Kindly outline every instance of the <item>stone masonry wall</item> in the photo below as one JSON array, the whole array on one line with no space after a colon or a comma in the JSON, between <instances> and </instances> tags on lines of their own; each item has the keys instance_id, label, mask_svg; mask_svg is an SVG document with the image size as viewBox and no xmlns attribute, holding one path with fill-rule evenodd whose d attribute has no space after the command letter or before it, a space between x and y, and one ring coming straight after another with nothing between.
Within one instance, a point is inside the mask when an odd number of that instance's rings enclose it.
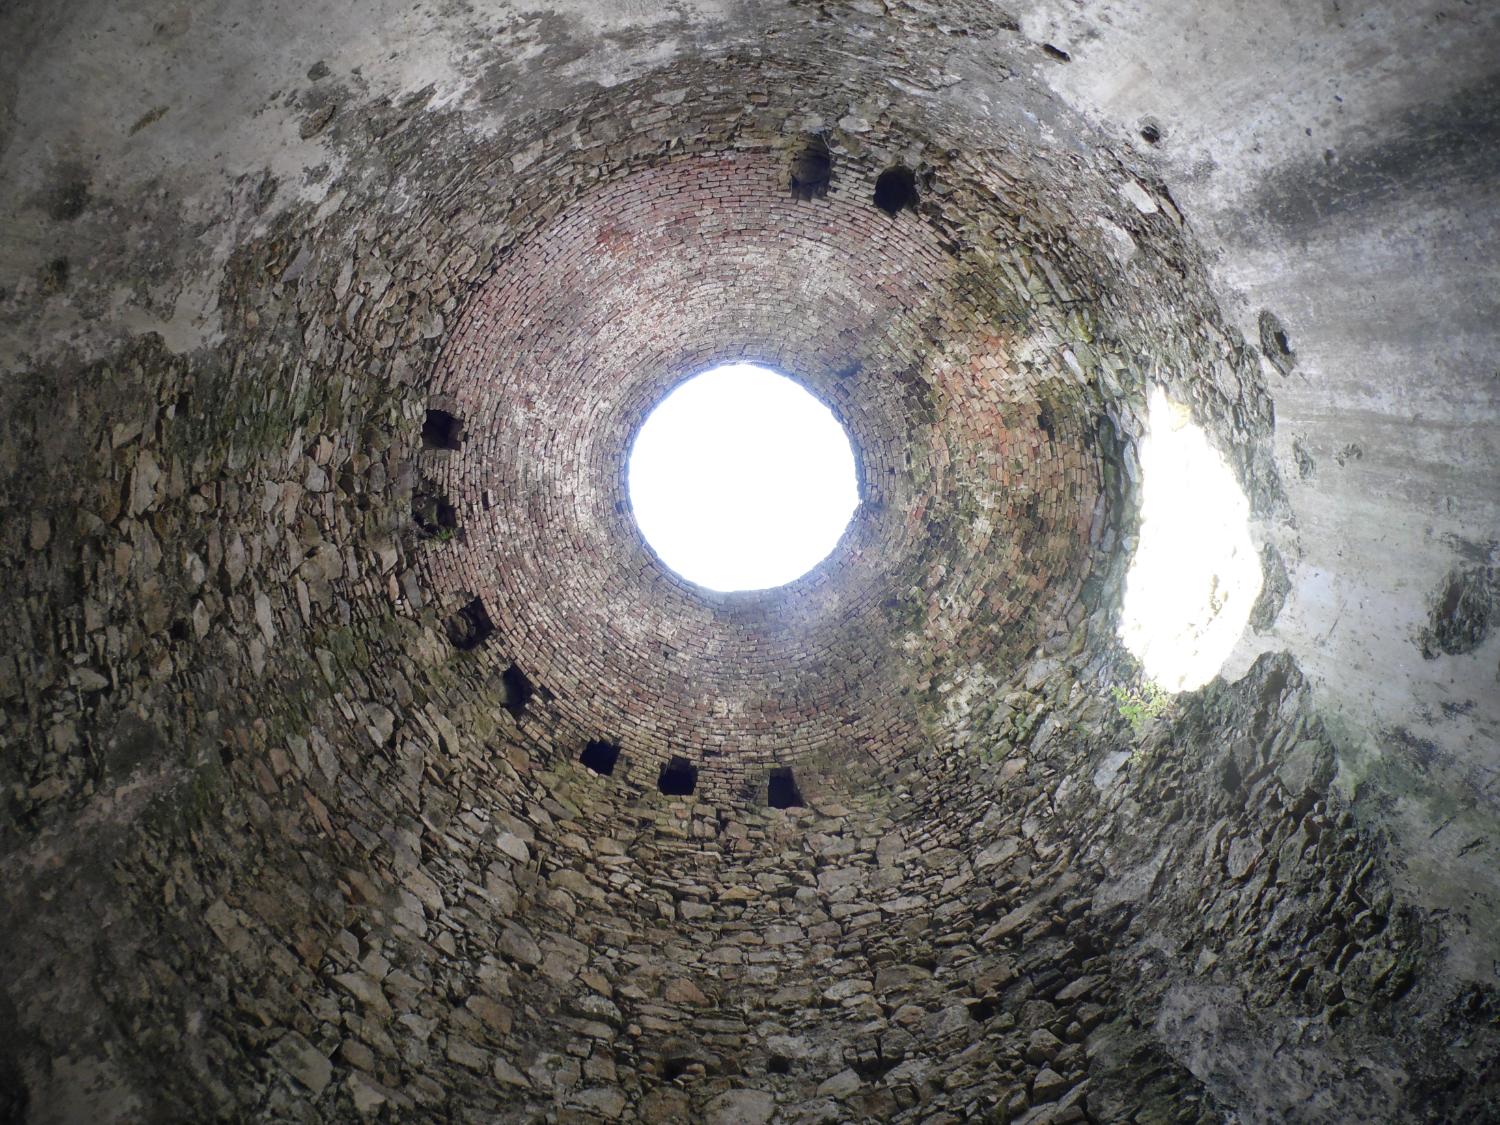
<instances>
[{"instance_id":1,"label":"stone masonry wall","mask_svg":"<svg viewBox=\"0 0 1500 1125\"><path fill-rule=\"evenodd\" d=\"M327 204L292 208L239 246L220 294L226 340L186 357L142 336L97 364L41 360L2 386L3 556L20 561L0 595L4 909L0 914L0 1107L15 1121L820 1121L1337 1120L1372 1112L1476 1121L1494 1105L1495 996L1457 988L1425 954L1442 922L1395 901L1376 840L1356 829L1328 789L1328 752L1294 669L1270 663L1133 732L1110 693L1133 676L1113 637L1123 571L1136 527L1134 443L1148 386L1166 382L1220 438L1264 515L1280 501L1262 446L1271 425L1254 351L1224 327L1171 201L1103 146L1082 149L901 104L895 48L836 63L818 27L792 48L676 63L476 140L453 111L381 104L333 119L353 161ZM829 564L771 601L711 602L656 568L621 512L620 453L645 411L675 380L718 358L746 353L782 362L838 410L861 448L866 512ZM794 201L789 169L815 135L834 159L828 195ZM898 162L918 175L919 205L892 218L873 206L874 177ZM702 772L690 798L658 793L655 769L668 753L693 756ZM767 808L766 770L793 766L805 806ZM422 448L432 408L462 421L458 450ZM601 777L577 759L600 736L620 742L621 766ZM494 632L472 644L454 616L478 598Z\"/></svg>"}]
</instances>

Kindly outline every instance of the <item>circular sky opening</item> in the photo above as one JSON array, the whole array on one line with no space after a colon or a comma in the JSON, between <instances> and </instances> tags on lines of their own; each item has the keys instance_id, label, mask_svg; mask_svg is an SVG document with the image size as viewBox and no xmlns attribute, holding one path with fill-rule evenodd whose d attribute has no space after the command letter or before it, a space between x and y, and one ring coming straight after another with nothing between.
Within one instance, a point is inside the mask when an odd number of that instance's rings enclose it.
<instances>
[{"instance_id":1,"label":"circular sky opening","mask_svg":"<svg viewBox=\"0 0 1500 1125\"><path fill-rule=\"evenodd\" d=\"M628 462L628 490L636 523L661 561L686 580L716 591L760 590L783 585L807 573L833 551L859 503L854 457L847 433L825 405L793 380L756 364L738 363L715 367L680 384L648 415L634 442Z\"/></svg>"}]
</instances>

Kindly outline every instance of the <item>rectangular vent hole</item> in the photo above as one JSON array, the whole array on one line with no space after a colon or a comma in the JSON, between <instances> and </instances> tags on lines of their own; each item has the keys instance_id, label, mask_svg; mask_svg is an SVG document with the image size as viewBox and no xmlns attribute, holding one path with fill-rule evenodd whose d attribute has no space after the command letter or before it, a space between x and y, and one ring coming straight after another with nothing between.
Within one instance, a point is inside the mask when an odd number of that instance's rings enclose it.
<instances>
[{"instance_id":1,"label":"rectangular vent hole","mask_svg":"<svg viewBox=\"0 0 1500 1125\"><path fill-rule=\"evenodd\" d=\"M502 681L505 692L505 708L514 717L519 719L525 710L534 693L533 682L513 663L502 673Z\"/></svg>"},{"instance_id":2,"label":"rectangular vent hole","mask_svg":"<svg viewBox=\"0 0 1500 1125\"><path fill-rule=\"evenodd\" d=\"M621 750L618 744L604 740L591 740L585 747L579 758L581 764L600 776L612 776Z\"/></svg>"},{"instance_id":3,"label":"rectangular vent hole","mask_svg":"<svg viewBox=\"0 0 1500 1125\"><path fill-rule=\"evenodd\" d=\"M804 806L803 798L795 781L792 768L774 768L770 774L768 788L768 802L771 807L781 809Z\"/></svg>"},{"instance_id":4,"label":"rectangular vent hole","mask_svg":"<svg viewBox=\"0 0 1500 1125\"><path fill-rule=\"evenodd\" d=\"M685 796L694 793L698 769L682 757L674 755L662 768L658 780L658 788L662 794L670 796Z\"/></svg>"},{"instance_id":5,"label":"rectangular vent hole","mask_svg":"<svg viewBox=\"0 0 1500 1125\"><path fill-rule=\"evenodd\" d=\"M427 409L421 435L423 447L429 449L458 450L460 446L462 423L455 415L441 409Z\"/></svg>"},{"instance_id":6,"label":"rectangular vent hole","mask_svg":"<svg viewBox=\"0 0 1500 1125\"><path fill-rule=\"evenodd\" d=\"M481 600L475 598L446 621L445 628L448 636L454 647L464 652L475 649L494 633L494 627Z\"/></svg>"}]
</instances>

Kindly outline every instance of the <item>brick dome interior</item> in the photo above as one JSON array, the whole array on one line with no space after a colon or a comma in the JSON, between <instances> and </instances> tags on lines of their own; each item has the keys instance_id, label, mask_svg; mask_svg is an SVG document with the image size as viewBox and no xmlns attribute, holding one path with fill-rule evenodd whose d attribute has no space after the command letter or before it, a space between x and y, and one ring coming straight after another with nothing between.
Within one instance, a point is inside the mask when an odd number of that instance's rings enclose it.
<instances>
[{"instance_id":1,"label":"brick dome interior","mask_svg":"<svg viewBox=\"0 0 1500 1125\"><path fill-rule=\"evenodd\" d=\"M0 842L0 1121L1199 1122L1500 1119L1500 890L1495 877L1495 440L1493 292L1478 284L1495 237L1494 132L1491 16L1417 44L1416 16L1377 12L1273 83L1264 68L1290 50L1272 33L1223 63L1154 72L1153 3L1123 9L861 4L394 11L356 23L318 1L248 35L229 6L58 13L24 1L0 14L2 82L0 551L5 559ZM739 359L786 371L833 411L854 445L862 503L832 555L788 586L722 595L679 579L646 546L629 510L626 456L649 410L688 376ZM1148 396L1159 387L1204 431L1246 495L1264 582L1236 651L1207 687L1166 699L1118 640L1127 571L1138 540ZM1372 106L1302 151L1319 66ZM1241 44L1233 20L1174 9L1185 43ZM1419 354L1445 357L1447 375L1376 390L1377 376ZM1375 215L1423 221L1421 238L1362 235ZM1408 72L1363 68L1371 42L1396 44ZM1417 262L1433 262L1426 303L1407 301ZM101 19L124 38L111 47L81 31ZM1431 425L1457 435L1448 455L1431 453Z\"/></svg>"},{"instance_id":2,"label":"brick dome interior","mask_svg":"<svg viewBox=\"0 0 1500 1125\"><path fill-rule=\"evenodd\" d=\"M547 687L568 726L623 740L648 772L684 750L701 761L707 791L727 800L766 769L808 757L893 759L913 744L919 730L918 702L933 672L899 643L917 618L920 636L947 634L957 656L1023 661L1049 621L1064 619L1090 566L1103 518L1093 420L1060 366L1013 364L1010 345L1019 333L994 299L980 307L932 232L914 216L889 217L869 203L874 175L850 161L825 199L800 201L788 192L786 153L741 149L731 156L685 157L589 193L540 230L477 290L440 357L433 388L464 426L459 450L432 451L422 464L455 511L461 532L422 559L427 587L480 602L498 637L483 653ZM829 562L790 589L717 597L680 580L651 556L632 521L623 483L629 442L645 415L676 382L719 361L752 357L796 373L846 421L858 450L865 501L854 528Z\"/></svg>"}]
</instances>

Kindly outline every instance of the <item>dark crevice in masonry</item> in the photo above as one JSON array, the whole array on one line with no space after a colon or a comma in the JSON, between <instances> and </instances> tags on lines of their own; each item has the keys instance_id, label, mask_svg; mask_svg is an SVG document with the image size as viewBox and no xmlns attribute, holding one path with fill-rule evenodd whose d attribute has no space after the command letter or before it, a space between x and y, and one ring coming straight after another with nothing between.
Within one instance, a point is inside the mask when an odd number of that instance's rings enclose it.
<instances>
[{"instance_id":1,"label":"dark crevice in masonry","mask_svg":"<svg viewBox=\"0 0 1500 1125\"><path fill-rule=\"evenodd\" d=\"M804 806L803 798L795 780L793 770L787 767L772 769L768 781L768 803L771 807L781 809Z\"/></svg>"},{"instance_id":2,"label":"dark crevice in masonry","mask_svg":"<svg viewBox=\"0 0 1500 1125\"><path fill-rule=\"evenodd\" d=\"M793 158L790 175L790 189L793 196L800 200L807 201L827 195L832 179L832 154L822 137L815 137Z\"/></svg>"},{"instance_id":3,"label":"dark crevice in masonry","mask_svg":"<svg viewBox=\"0 0 1500 1125\"><path fill-rule=\"evenodd\" d=\"M413 493L412 508L412 520L418 531L427 539L448 540L455 537L458 527L457 509L449 499L428 484Z\"/></svg>"},{"instance_id":4,"label":"dark crevice in masonry","mask_svg":"<svg viewBox=\"0 0 1500 1125\"><path fill-rule=\"evenodd\" d=\"M687 796L694 792L697 782L698 769L684 758L675 755L662 766L657 782L659 791L667 796Z\"/></svg>"},{"instance_id":5,"label":"dark crevice in masonry","mask_svg":"<svg viewBox=\"0 0 1500 1125\"><path fill-rule=\"evenodd\" d=\"M38 289L42 294L52 296L60 293L67 288L71 268L69 260L65 257L58 257L48 262L38 274Z\"/></svg>"},{"instance_id":6,"label":"dark crevice in masonry","mask_svg":"<svg viewBox=\"0 0 1500 1125\"><path fill-rule=\"evenodd\" d=\"M1049 441L1054 439L1054 424L1051 410L1043 403L1039 408L1036 420L1038 428L1044 433Z\"/></svg>"},{"instance_id":7,"label":"dark crevice in masonry","mask_svg":"<svg viewBox=\"0 0 1500 1125\"><path fill-rule=\"evenodd\" d=\"M1262 310L1258 319L1258 328L1261 348L1262 352L1278 371L1281 375L1289 375L1297 364L1297 357L1291 346L1288 333L1284 325L1276 315L1268 310Z\"/></svg>"},{"instance_id":8,"label":"dark crevice in masonry","mask_svg":"<svg viewBox=\"0 0 1500 1125\"><path fill-rule=\"evenodd\" d=\"M620 746L616 743L603 740L590 740L580 755L579 761L593 772L602 776L612 776L620 754Z\"/></svg>"},{"instance_id":9,"label":"dark crevice in masonry","mask_svg":"<svg viewBox=\"0 0 1500 1125\"><path fill-rule=\"evenodd\" d=\"M1262 588L1251 610L1249 621L1252 628L1261 633L1271 630L1291 590L1291 583L1283 557L1274 545L1268 543L1263 548L1261 554Z\"/></svg>"},{"instance_id":10,"label":"dark crevice in masonry","mask_svg":"<svg viewBox=\"0 0 1500 1125\"><path fill-rule=\"evenodd\" d=\"M660 1076L663 1082L672 1082L686 1074L697 1065L700 1069L702 1065L690 1055L676 1055L661 1059Z\"/></svg>"},{"instance_id":11,"label":"dark crevice in masonry","mask_svg":"<svg viewBox=\"0 0 1500 1125\"><path fill-rule=\"evenodd\" d=\"M480 646L495 632L494 626L481 599L475 598L465 605L445 622L445 631L453 646L462 651L470 651Z\"/></svg>"},{"instance_id":12,"label":"dark crevice in masonry","mask_svg":"<svg viewBox=\"0 0 1500 1125\"><path fill-rule=\"evenodd\" d=\"M896 166L883 171L876 180L873 197L874 205L893 217L904 209L915 209L918 203L918 193L915 172L903 166Z\"/></svg>"},{"instance_id":13,"label":"dark crevice in masonry","mask_svg":"<svg viewBox=\"0 0 1500 1125\"><path fill-rule=\"evenodd\" d=\"M1491 620L1500 597L1500 571L1491 567L1470 567L1450 571L1432 605L1427 626L1420 631L1419 642L1423 657L1429 661L1441 655L1460 655L1472 652L1482 644L1491 631Z\"/></svg>"},{"instance_id":14,"label":"dark crevice in masonry","mask_svg":"<svg viewBox=\"0 0 1500 1125\"><path fill-rule=\"evenodd\" d=\"M423 447L427 449L458 450L460 446L462 427L462 421L454 415L441 409L429 408L426 412L421 436Z\"/></svg>"},{"instance_id":15,"label":"dark crevice in masonry","mask_svg":"<svg viewBox=\"0 0 1500 1125\"><path fill-rule=\"evenodd\" d=\"M514 717L519 719L525 711L535 692L532 682L517 665L511 663L502 674L502 682L505 694L504 707Z\"/></svg>"}]
</instances>

